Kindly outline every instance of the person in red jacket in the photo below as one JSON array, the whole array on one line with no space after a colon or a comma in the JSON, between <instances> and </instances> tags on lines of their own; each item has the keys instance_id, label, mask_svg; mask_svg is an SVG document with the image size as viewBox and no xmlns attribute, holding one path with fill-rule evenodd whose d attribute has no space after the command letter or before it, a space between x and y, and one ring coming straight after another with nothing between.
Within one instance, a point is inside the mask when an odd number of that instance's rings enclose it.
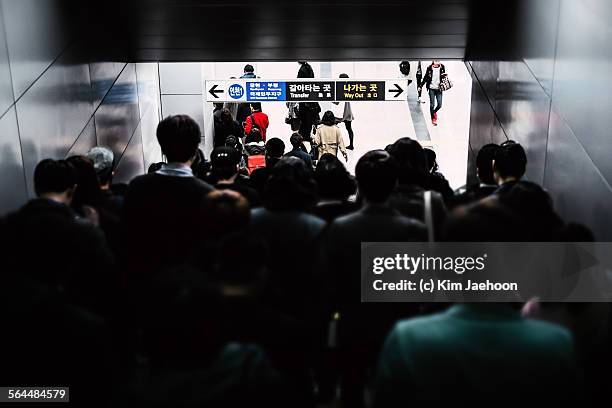
<instances>
[{"instance_id":1,"label":"person in red jacket","mask_svg":"<svg viewBox=\"0 0 612 408\"><path fill-rule=\"evenodd\" d=\"M253 112L250 116L247 117L245 123L244 128L247 138L254 129L259 129L261 135L264 142L266 141L266 131L269 125L269 120L268 115L261 111L261 103L257 102L258 103L252 103L251 105Z\"/></svg>"}]
</instances>

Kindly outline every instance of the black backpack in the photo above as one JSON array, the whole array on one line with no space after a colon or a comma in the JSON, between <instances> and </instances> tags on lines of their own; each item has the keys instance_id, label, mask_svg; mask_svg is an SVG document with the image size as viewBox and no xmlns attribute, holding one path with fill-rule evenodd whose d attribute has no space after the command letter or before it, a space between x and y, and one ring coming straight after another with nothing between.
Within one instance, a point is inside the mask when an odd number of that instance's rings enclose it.
<instances>
[{"instance_id":1,"label":"black backpack","mask_svg":"<svg viewBox=\"0 0 612 408\"><path fill-rule=\"evenodd\" d=\"M251 131L250 129L249 135L255 131L255 130L261 134L262 134L261 129L256 123L253 114L250 115L251 121Z\"/></svg>"}]
</instances>

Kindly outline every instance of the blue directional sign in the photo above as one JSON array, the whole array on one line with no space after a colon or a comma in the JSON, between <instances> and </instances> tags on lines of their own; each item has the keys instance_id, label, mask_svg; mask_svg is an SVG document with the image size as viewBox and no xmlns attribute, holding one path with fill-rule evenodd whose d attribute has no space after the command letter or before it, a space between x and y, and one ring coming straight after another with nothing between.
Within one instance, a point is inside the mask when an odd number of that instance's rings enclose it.
<instances>
[{"instance_id":1,"label":"blue directional sign","mask_svg":"<svg viewBox=\"0 0 612 408\"><path fill-rule=\"evenodd\" d=\"M259 102L260 101L284 101L286 98L286 87L285 82L271 81L260 81L256 82L246 82L247 89L247 93L246 97L247 101Z\"/></svg>"}]
</instances>

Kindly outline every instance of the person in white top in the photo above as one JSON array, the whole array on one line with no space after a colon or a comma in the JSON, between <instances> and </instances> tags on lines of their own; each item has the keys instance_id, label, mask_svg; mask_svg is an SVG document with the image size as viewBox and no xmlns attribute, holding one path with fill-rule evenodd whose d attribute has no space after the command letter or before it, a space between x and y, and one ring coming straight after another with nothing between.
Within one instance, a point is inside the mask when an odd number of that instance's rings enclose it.
<instances>
[{"instance_id":1,"label":"person in white top","mask_svg":"<svg viewBox=\"0 0 612 408\"><path fill-rule=\"evenodd\" d=\"M423 81L429 91L430 105L430 112L433 126L437 126L437 121L438 117L437 112L442 108L442 97L443 93L439 86L442 80L447 74L444 65L438 60L433 60L432 64L428 66Z\"/></svg>"}]
</instances>

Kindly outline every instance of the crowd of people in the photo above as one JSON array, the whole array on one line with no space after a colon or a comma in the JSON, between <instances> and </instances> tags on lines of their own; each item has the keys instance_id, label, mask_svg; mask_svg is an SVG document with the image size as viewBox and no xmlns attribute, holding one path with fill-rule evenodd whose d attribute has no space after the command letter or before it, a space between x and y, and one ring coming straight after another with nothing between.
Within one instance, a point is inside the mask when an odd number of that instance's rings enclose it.
<instances>
[{"instance_id":1,"label":"crowd of people","mask_svg":"<svg viewBox=\"0 0 612 408\"><path fill-rule=\"evenodd\" d=\"M455 193L437 167L435 153L407 137L360 157L353 177L333 151L324 147L316 163L302 149L304 139L298 130L291 137L291 149L271 134L256 142L264 159L258 169L245 168L242 146L253 142L234 138L215 147L208 162L199 149L202 133L194 120L184 115L166 117L157 127L157 138L166 161L151 166L148 173L134 178L127 186L112 184L115 160L109 148L95 147L86 155L39 162L34 172L35 198L0 221L5 266L2 293L5 349L2 360L2 384L69 385L71 401L81 406L228 407L311 407L340 400L343 407L397 407L418 403L524 402L536 396L567 402L571 398L594 398L602 392L608 361L609 305L573 304L518 304L360 303L360 242L463 241L587 241L595 239L586 227L565 222L555 211L550 195L539 185L523 180L528 160L522 145L513 141L481 147L475 168L481 183ZM235 128L234 120L223 108L219 121ZM315 139L326 141L330 135L316 132ZM250 123L258 123L256 107Z\"/></svg>"}]
</instances>

